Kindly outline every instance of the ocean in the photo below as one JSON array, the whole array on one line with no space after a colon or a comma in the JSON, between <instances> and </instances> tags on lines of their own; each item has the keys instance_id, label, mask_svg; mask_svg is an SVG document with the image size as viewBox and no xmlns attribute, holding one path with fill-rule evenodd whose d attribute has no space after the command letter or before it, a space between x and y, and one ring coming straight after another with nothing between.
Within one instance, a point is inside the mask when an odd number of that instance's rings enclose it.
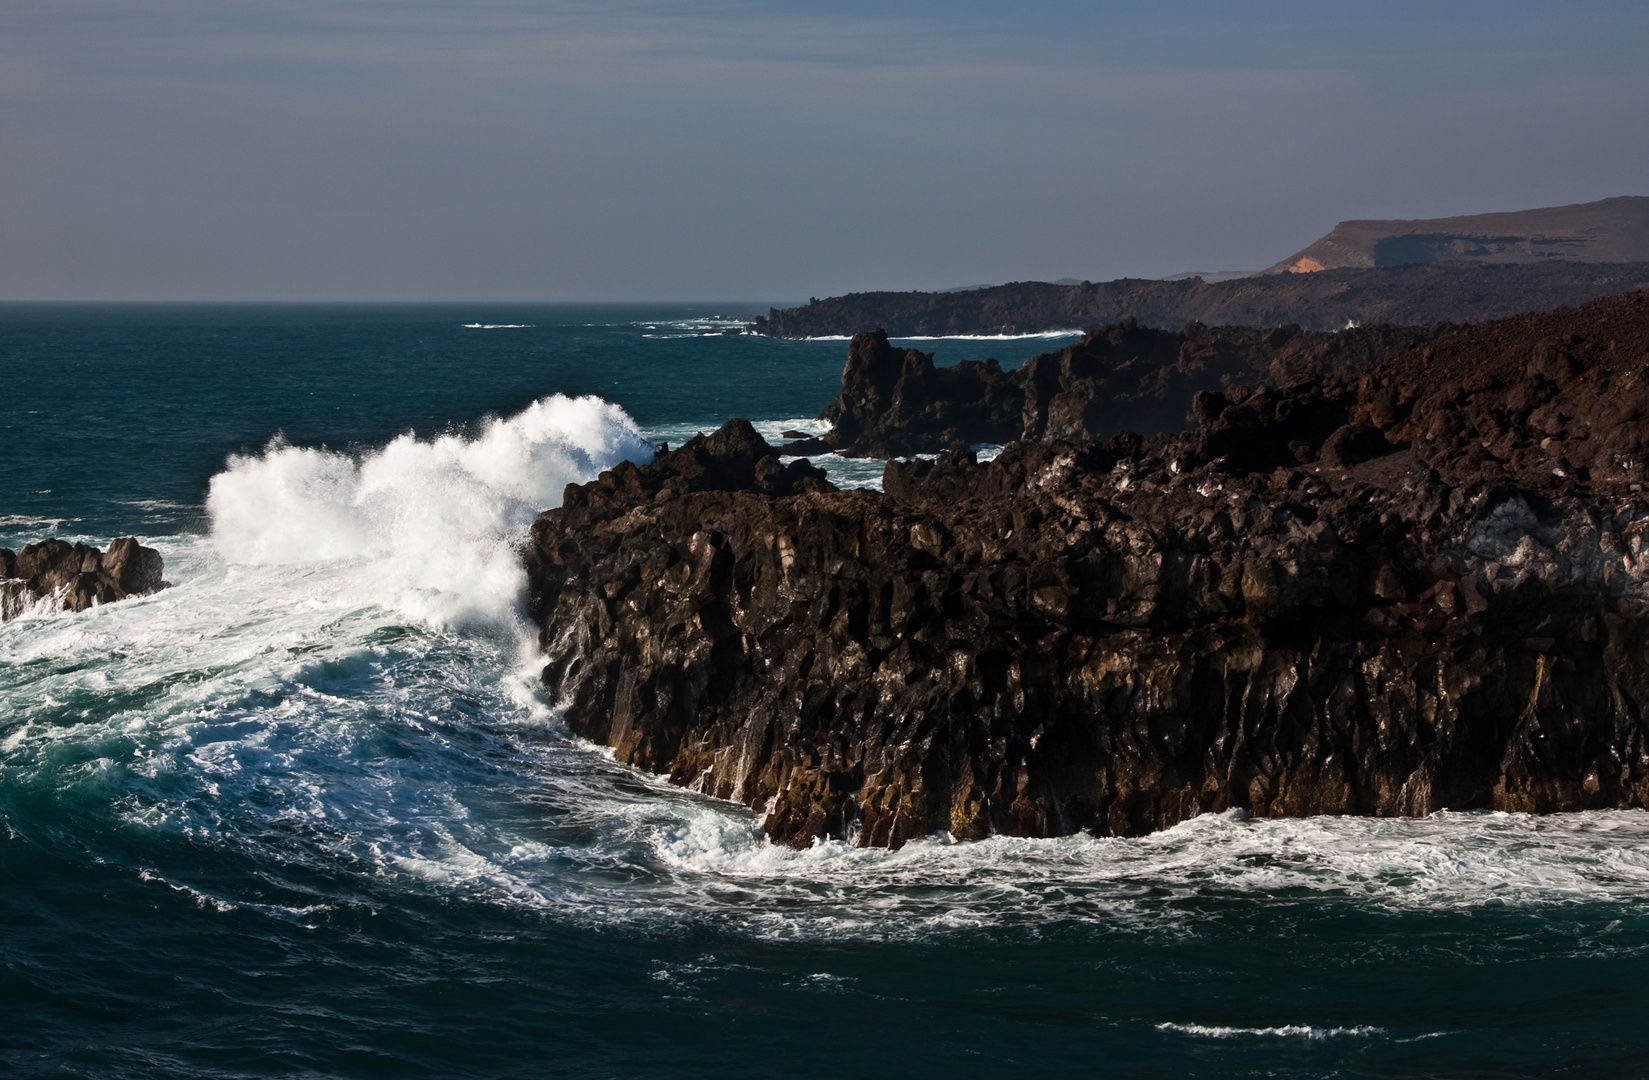
<instances>
[{"instance_id":1,"label":"ocean","mask_svg":"<svg viewBox=\"0 0 1649 1080\"><path fill-rule=\"evenodd\" d=\"M1449 811L1422 820L1200 818L1147 838L925 840L891 853L824 844L799 852L767 844L751 812L672 787L572 738L539 685L514 543L565 485L743 415L765 433L807 429L837 388L845 341L772 341L735 332L761 305L12 305L0 306L0 547L57 535L98 544L132 533L164 553L168 589L75 615L36 609L0 629L0 1062L13 1077L1336 1077L1649 1076L1649 813L1531 816ZM995 356L1008 367L1067 338L919 342L943 363ZM830 462L838 482L875 485L879 466Z\"/></svg>"}]
</instances>

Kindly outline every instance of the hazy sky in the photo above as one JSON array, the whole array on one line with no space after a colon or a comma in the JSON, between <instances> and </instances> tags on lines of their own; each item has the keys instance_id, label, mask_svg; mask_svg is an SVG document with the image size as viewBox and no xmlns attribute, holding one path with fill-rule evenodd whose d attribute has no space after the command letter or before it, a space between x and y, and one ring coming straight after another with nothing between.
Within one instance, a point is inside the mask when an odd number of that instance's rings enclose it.
<instances>
[{"instance_id":1,"label":"hazy sky","mask_svg":"<svg viewBox=\"0 0 1649 1080\"><path fill-rule=\"evenodd\" d=\"M1649 193L1649 2L1554 2L1293 3L1173 2L558 3L521 0L6 0L0 7L0 299L786 299L878 288L934 288L1021 279L1106 278L1266 266L1348 217L1433 217Z\"/></svg>"}]
</instances>

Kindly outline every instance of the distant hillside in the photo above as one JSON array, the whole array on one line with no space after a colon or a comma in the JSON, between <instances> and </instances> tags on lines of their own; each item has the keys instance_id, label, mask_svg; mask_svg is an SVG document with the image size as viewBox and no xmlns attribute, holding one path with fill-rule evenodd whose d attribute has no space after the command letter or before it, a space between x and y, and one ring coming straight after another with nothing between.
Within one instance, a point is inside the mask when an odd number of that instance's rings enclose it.
<instances>
[{"instance_id":1,"label":"distant hillside","mask_svg":"<svg viewBox=\"0 0 1649 1080\"><path fill-rule=\"evenodd\" d=\"M1556 261L1598 263L1649 261L1649 197L1626 196L1567 206L1436 219L1408 220L1354 220L1342 222L1320 240L1269 268L1266 273L1307 273L1337 269L1359 269L1459 261L1486 263L1538 263Z\"/></svg>"},{"instance_id":2,"label":"distant hillside","mask_svg":"<svg viewBox=\"0 0 1649 1080\"><path fill-rule=\"evenodd\" d=\"M1292 323L1309 330L1336 330L1350 323L1386 323L1423 326L1439 322L1475 322L1550 309L1649 286L1649 256L1640 262L1587 264L1561 259L1532 263L1449 263L1257 276L1225 281L1128 279L1071 285L1027 282L953 293L897 292L860 293L814 301L756 319L750 328L758 333L787 338L850 335L882 328L894 337L982 334L1028 334L1063 329L1086 329L1132 317L1145 326L1174 330L1192 319L1205 324L1268 327Z\"/></svg>"}]
</instances>

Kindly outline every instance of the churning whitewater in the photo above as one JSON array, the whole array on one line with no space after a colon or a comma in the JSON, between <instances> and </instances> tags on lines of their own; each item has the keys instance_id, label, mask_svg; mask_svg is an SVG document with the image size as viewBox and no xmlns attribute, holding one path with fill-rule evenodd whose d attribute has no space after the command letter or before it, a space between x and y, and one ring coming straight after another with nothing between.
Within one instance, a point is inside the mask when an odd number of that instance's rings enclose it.
<instances>
[{"instance_id":1,"label":"churning whitewater","mask_svg":"<svg viewBox=\"0 0 1649 1080\"><path fill-rule=\"evenodd\" d=\"M260 455L232 457L225 471L212 478L207 501L213 546L226 563L241 566L357 565L352 594L436 623L505 615L519 598L524 579L514 546L539 510L559 505L566 484L584 482L620 461L650 461L654 450L622 409L592 397L573 399L558 395L537 401L515 417L487 422L478 437L444 435L425 442L407 434L360 458L334 451L290 446L277 439Z\"/></svg>"},{"instance_id":2,"label":"churning whitewater","mask_svg":"<svg viewBox=\"0 0 1649 1080\"><path fill-rule=\"evenodd\" d=\"M1370 1075L1401 1075L1418 1060L1482 1061L1510 1046L1525 1060L1565 1060L1586 1047L1619 1062L1633 1051L1584 1025L1638 999L1649 942L1649 814L1606 812L1543 817L1445 812L1423 820L1200 818L1145 838L922 840L893 852L822 843L802 852L769 844L754 815L618 765L602 750L570 739L541 687L518 547L532 520L571 484L717 424L708 364L731 348L751 372L763 432L799 427L840 365L837 346L718 336L647 337L667 320L609 321L613 370L662 391L605 397L531 353L509 383L580 389L518 403L433 401L423 432L306 429L245 387L246 403L202 402L201 414L281 419L197 480L128 493L106 478L104 517L18 496L19 517L79 517L88 542L136 530L165 556L167 589L77 614L37 610L0 628L0 816L5 857L0 940L18 1037L0 1055L20 1075L189 1076L400 1073L630 1075L754 1074L781 1061L798 1076L854 1067L853 1046L797 1057L811 1030L859 1031L883 1064L916 1075L965 1073L1004 1054L1053 1074L1105 1061L1195 1075L1321 1074L1354 1064ZM520 341L591 355L589 322L538 309L442 320L479 370ZM326 396L332 329L282 328L306 380ZM424 387L445 386L453 356L439 351L382 383L402 414ZM1505 997L1551 987L1551 1009L1512 1030ZM184 483L195 483L197 512L161 533L142 522L186 501ZM505 335L464 334L467 321L533 324ZM1275 982L1279 963L1311 972Z\"/></svg>"},{"instance_id":3,"label":"churning whitewater","mask_svg":"<svg viewBox=\"0 0 1649 1080\"><path fill-rule=\"evenodd\" d=\"M1649 861L1640 845L1649 838L1649 814L1591 814L1544 819L1458 813L1421 821L1312 820L1259 822L1212 816L1144 840L1073 839L952 844L943 836L895 854L823 843L802 854L767 843L744 810L676 791L559 737L553 706L536 688L532 629L519 614L524 582L517 546L538 509L559 504L561 490L623 460L648 461L654 447L622 409L597 399L551 396L470 436L402 437L359 455L274 441L260 454L234 456L209 485L210 536L163 545L173 586L159 596L74 616L40 616L7 632L9 670L59 671L8 687L13 704L43 714L10 730L4 742L6 777L112 799L127 826L190 838L264 863L297 859L315 870L343 866L402 888L446 890L491 902L548 906L591 920L735 918L756 934L921 935L937 928L1062 919L1177 923L1174 895L1212 888L1239 894L1301 890L1393 908L1625 900L1649 892ZM132 866L131 871L225 909L245 904L305 915L334 901L280 905ZM580 824L576 839L497 820L498 809L541 798ZM637 872L647 884L618 886Z\"/></svg>"}]
</instances>

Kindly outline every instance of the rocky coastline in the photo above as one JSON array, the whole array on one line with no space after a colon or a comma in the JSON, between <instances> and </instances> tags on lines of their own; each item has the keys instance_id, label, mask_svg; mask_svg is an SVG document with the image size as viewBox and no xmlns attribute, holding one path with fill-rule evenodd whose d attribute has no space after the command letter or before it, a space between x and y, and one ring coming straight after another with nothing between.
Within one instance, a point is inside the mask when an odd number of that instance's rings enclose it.
<instances>
[{"instance_id":1,"label":"rocky coastline","mask_svg":"<svg viewBox=\"0 0 1649 1080\"><path fill-rule=\"evenodd\" d=\"M833 425L824 436L785 445L787 456L835 452L848 456L885 458L966 448L969 444L1060 439L1083 441L1108 438L1122 427L1144 436L1180 429L1192 421L1191 404L1197 391L1261 382L1282 385L1305 376L1354 377L1388 354L1423 345L1453 328L1448 323L1425 328L1378 325L1333 333L1304 331L1292 324L1268 330L1188 324L1176 331L1155 330L1131 318L1089 332L1073 345L1034 357L1010 372L992 360L937 367L932 353L894 347L882 329L855 336L850 343L840 392L819 417Z\"/></svg>"},{"instance_id":2,"label":"rocky coastline","mask_svg":"<svg viewBox=\"0 0 1649 1080\"><path fill-rule=\"evenodd\" d=\"M50 598L61 610L82 611L94 606L154 592L163 587L163 558L157 550L141 545L133 536L113 540L106 550L53 538L25 546L19 551L0 548L0 621L11 620L41 600Z\"/></svg>"},{"instance_id":3,"label":"rocky coastline","mask_svg":"<svg viewBox=\"0 0 1649 1080\"><path fill-rule=\"evenodd\" d=\"M926 835L1139 835L1208 811L1240 809L1258 816L1322 814L1421 815L1443 808L1548 811L1649 806L1649 496L1649 294L1637 292L1549 313L1395 339L1373 362L1245 383L1218 380L1191 396L1192 429L1148 436L1083 427L1080 440L1045 430L981 464L966 450L886 466L883 492L837 490L805 459L788 463L741 420L640 467L627 464L567 490L564 504L537 520L524 555L545 661L543 679L576 734L612 747L619 759L760 811L773 839L800 847L824 836L889 847Z\"/></svg>"},{"instance_id":4,"label":"rocky coastline","mask_svg":"<svg viewBox=\"0 0 1649 1080\"><path fill-rule=\"evenodd\" d=\"M1145 326L1170 330L1192 320L1212 326L1234 325L1264 327L1295 323L1308 330L1336 331L1352 323L1428 326L1438 322L1478 322L1584 302L1649 285L1649 262L1575 262L1556 260L1543 263L1438 263L1320 270L1314 273L1270 274L1213 282L1196 277L1176 280L1132 279L1064 285L1041 282L1020 282L955 292L872 292L824 298L790 309L773 309L748 325L751 332L788 339L857 334L881 327L894 337L1024 334L1086 329L1132 317Z\"/></svg>"}]
</instances>

